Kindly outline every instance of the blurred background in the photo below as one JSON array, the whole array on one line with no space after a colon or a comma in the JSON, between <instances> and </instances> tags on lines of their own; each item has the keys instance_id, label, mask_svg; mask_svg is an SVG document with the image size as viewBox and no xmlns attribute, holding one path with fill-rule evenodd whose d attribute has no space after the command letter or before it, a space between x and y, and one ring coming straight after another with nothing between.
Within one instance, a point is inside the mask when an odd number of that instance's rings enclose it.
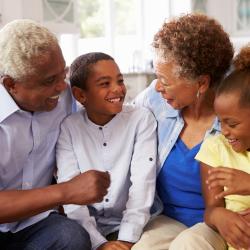
<instances>
[{"instance_id":1,"label":"blurred background","mask_svg":"<svg viewBox=\"0 0 250 250\"><path fill-rule=\"evenodd\" d=\"M128 90L127 100L133 99L135 95L147 86L154 77L152 65L152 51L150 46L154 35L165 20L183 14L194 12L204 13L217 19L224 27L229 34L234 45L236 51L243 45L250 42L250 0L0 0L0 28L13 19L28 18L33 19L43 24L56 34L60 42L67 65L70 65L74 58L81 54L93 51L101 51L112 55L115 59L124 75Z\"/></svg>"}]
</instances>

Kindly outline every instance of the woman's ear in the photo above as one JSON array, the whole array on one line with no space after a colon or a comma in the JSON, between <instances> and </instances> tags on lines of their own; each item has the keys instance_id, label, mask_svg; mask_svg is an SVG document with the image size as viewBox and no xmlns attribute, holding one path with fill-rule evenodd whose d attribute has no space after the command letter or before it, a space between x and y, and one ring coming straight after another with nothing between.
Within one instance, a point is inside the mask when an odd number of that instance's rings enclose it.
<instances>
[{"instance_id":1,"label":"woman's ear","mask_svg":"<svg viewBox=\"0 0 250 250\"><path fill-rule=\"evenodd\" d=\"M86 100L86 98L84 90L81 89L81 88L74 86L72 88L72 92L74 97L77 101L83 105L84 105L84 104Z\"/></svg>"},{"instance_id":2,"label":"woman's ear","mask_svg":"<svg viewBox=\"0 0 250 250\"><path fill-rule=\"evenodd\" d=\"M203 75L199 76L198 82L199 86L199 90L198 90L200 94L202 94L207 93L205 92L209 89L210 85L211 77L208 75Z\"/></svg>"}]
</instances>

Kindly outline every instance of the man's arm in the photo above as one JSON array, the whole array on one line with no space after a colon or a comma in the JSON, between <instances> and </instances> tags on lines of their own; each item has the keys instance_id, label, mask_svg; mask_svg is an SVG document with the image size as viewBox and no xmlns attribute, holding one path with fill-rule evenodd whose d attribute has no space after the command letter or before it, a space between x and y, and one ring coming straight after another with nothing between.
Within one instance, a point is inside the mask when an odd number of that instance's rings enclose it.
<instances>
[{"instance_id":1,"label":"man's arm","mask_svg":"<svg viewBox=\"0 0 250 250\"><path fill-rule=\"evenodd\" d=\"M107 189L110 184L110 177L108 173L98 171L90 170L73 178L72 180L58 184L30 190L18 190L0 191L0 223L8 223L29 217L63 204L75 204L84 205L97 202L100 202L107 193Z\"/></svg>"}]
</instances>

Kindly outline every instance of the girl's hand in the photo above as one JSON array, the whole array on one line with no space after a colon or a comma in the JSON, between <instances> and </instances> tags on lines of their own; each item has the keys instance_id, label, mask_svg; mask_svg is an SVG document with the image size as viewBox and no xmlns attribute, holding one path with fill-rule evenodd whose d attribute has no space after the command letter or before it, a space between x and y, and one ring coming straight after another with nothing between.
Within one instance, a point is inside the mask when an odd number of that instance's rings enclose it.
<instances>
[{"instance_id":1,"label":"girl's hand","mask_svg":"<svg viewBox=\"0 0 250 250\"><path fill-rule=\"evenodd\" d=\"M243 216L238 213L234 212L231 211L221 207L222 208L216 208L216 211L214 211L214 219L213 217L214 224L221 235L231 246L237 249L243 248L248 249L250 245L250 224L245 220Z\"/></svg>"},{"instance_id":2,"label":"girl's hand","mask_svg":"<svg viewBox=\"0 0 250 250\"><path fill-rule=\"evenodd\" d=\"M130 250L134 244L129 242L121 241L118 240L114 241L109 241L105 243L96 249L99 250Z\"/></svg>"},{"instance_id":3,"label":"girl's hand","mask_svg":"<svg viewBox=\"0 0 250 250\"><path fill-rule=\"evenodd\" d=\"M243 171L235 169L223 167L216 167L218 168L213 168L208 171L208 176L206 182L208 184L208 188L211 189L221 187L226 187L226 190L223 191L217 194L215 198L218 199L225 197L227 195L233 194L242 195L250 195L250 174L247 173Z\"/></svg>"}]
</instances>

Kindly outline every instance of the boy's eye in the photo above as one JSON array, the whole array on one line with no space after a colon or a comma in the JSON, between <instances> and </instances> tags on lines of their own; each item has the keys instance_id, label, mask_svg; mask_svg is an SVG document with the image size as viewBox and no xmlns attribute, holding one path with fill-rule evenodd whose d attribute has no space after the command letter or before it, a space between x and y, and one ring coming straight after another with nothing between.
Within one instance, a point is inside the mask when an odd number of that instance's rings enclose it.
<instances>
[{"instance_id":1,"label":"boy's eye","mask_svg":"<svg viewBox=\"0 0 250 250\"><path fill-rule=\"evenodd\" d=\"M124 79L119 79L118 82L120 85L124 84Z\"/></svg>"},{"instance_id":2,"label":"boy's eye","mask_svg":"<svg viewBox=\"0 0 250 250\"><path fill-rule=\"evenodd\" d=\"M108 86L109 84L109 82L107 81L105 82L101 82L99 85L99 86L104 87Z\"/></svg>"}]
</instances>

